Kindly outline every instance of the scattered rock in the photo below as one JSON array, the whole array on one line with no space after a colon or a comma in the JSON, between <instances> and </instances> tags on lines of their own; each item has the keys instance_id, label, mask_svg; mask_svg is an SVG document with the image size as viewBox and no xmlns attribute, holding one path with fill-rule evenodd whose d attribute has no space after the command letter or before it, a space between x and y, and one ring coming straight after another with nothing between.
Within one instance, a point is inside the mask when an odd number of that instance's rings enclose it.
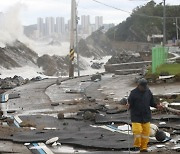
<instances>
[{"instance_id":1,"label":"scattered rock","mask_svg":"<svg viewBox=\"0 0 180 154\"><path fill-rule=\"evenodd\" d=\"M15 113L17 111L15 110L8 110L7 113Z\"/></svg>"},{"instance_id":2,"label":"scattered rock","mask_svg":"<svg viewBox=\"0 0 180 154\"><path fill-rule=\"evenodd\" d=\"M92 98L87 99L90 101L88 102L96 102L96 99Z\"/></svg>"},{"instance_id":3,"label":"scattered rock","mask_svg":"<svg viewBox=\"0 0 180 154\"><path fill-rule=\"evenodd\" d=\"M83 103L84 100L81 98L75 98L74 101L74 105L81 103Z\"/></svg>"},{"instance_id":4,"label":"scattered rock","mask_svg":"<svg viewBox=\"0 0 180 154\"><path fill-rule=\"evenodd\" d=\"M89 111L85 111L83 116L85 120L95 120L95 117L96 113Z\"/></svg>"},{"instance_id":5,"label":"scattered rock","mask_svg":"<svg viewBox=\"0 0 180 154\"><path fill-rule=\"evenodd\" d=\"M3 111L0 110L0 117L4 116L3 115Z\"/></svg>"},{"instance_id":6,"label":"scattered rock","mask_svg":"<svg viewBox=\"0 0 180 154\"><path fill-rule=\"evenodd\" d=\"M126 105L128 101L127 102L127 98L123 97L125 98L123 98L118 102L122 105Z\"/></svg>"},{"instance_id":7,"label":"scattered rock","mask_svg":"<svg viewBox=\"0 0 180 154\"><path fill-rule=\"evenodd\" d=\"M163 141L166 139L166 134L162 131L157 131L155 135L155 136L157 140L158 141L162 142Z\"/></svg>"},{"instance_id":8,"label":"scattered rock","mask_svg":"<svg viewBox=\"0 0 180 154\"><path fill-rule=\"evenodd\" d=\"M96 75L92 75L91 80L92 81L100 80L98 81L100 81L101 79L101 75L99 74L94 74Z\"/></svg>"},{"instance_id":9,"label":"scattered rock","mask_svg":"<svg viewBox=\"0 0 180 154\"><path fill-rule=\"evenodd\" d=\"M14 120L10 118L8 118L4 120L9 124L13 124L14 122Z\"/></svg>"},{"instance_id":10,"label":"scattered rock","mask_svg":"<svg viewBox=\"0 0 180 154\"><path fill-rule=\"evenodd\" d=\"M20 86L24 84L25 82L25 80L20 76L16 76L16 74L13 78L13 82L18 86Z\"/></svg>"},{"instance_id":11,"label":"scattered rock","mask_svg":"<svg viewBox=\"0 0 180 154\"><path fill-rule=\"evenodd\" d=\"M175 78L169 78L171 79L166 79L166 83L174 83L175 82Z\"/></svg>"},{"instance_id":12,"label":"scattered rock","mask_svg":"<svg viewBox=\"0 0 180 154\"><path fill-rule=\"evenodd\" d=\"M36 126L33 122L29 121L24 121L20 123L19 126L22 127L36 127Z\"/></svg>"},{"instance_id":13,"label":"scattered rock","mask_svg":"<svg viewBox=\"0 0 180 154\"><path fill-rule=\"evenodd\" d=\"M94 69L100 69L102 67L103 63L99 63L95 62L90 66Z\"/></svg>"},{"instance_id":14,"label":"scattered rock","mask_svg":"<svg viewBox=\"0 0 180 154\"><path fill-rule=\"evenodd\" d=\"M63 125L66 126L68 125L68 122L64 122Z\"/></svg>"},{"instance_id":15,"label":"scattered rock","mask_svg":"<svg viewBox=\"0 0 180 154\"><path fill-rule=\"evenodd\" d=\"M56 83L57 85L61 85L62 78L58 78L56 81Z\"/></svg>"},{"instance_id":16,"label":"scattered rock","mask_svg":"<svg viewBox=\"0 0 180 154\"><path fill-rule=\"evenodd\" d=\"M6 90L0 89L0 94L3 94L5 91ZM1 85L1 84L0 83L0 85Z\"/></svg>"},{"instance_id":17,"label":"scattered rock","mask_svg":"<svg viewBox=\"0 0 180 154\"><path fill-rule=\"evenodd\" d=\"M58 115L58 119L64 119L64 113L60 112L61 113L58 113L57 117Z\"/></svg>"},{"instance_id":18,"label":"scattered rock","mask_svg":"<svg viewBox=\"0 0 180 154\"><path fill-rule=\"evenodd\" d=\"M29 83L30 81L27 77L25 80L25 84Z\"/></svg>"},{"instance_id":19,"label":"scattered rock","mask_svg":"<svg viewBox=\"0 0 180 154\"><path fill-rule=\"evenodd\" d=\"M121 110L117 107L114 108L110 109L109 109L105 112L108 114L117 114L123 111Z\"/></svg>"},{"instance_id":20,"label":"scattered rock","mask_svg":"<svg viewBox=\"0 0 180 154\"><path fill-rule=\"evenodd\" d=\"M51 103L51 106L59 106L59 103Z\"/></svg>"},{"instance_id":21,"label":"scattered rock","mask_svg":"<svg viewBox=\"0 0 180 154\"><path fill-rule=\"evenodd\" d=\"M42 79L42 77L38 76L36 77L31 79L31 81L41 81Z\"/></svg>"}]
</instances>

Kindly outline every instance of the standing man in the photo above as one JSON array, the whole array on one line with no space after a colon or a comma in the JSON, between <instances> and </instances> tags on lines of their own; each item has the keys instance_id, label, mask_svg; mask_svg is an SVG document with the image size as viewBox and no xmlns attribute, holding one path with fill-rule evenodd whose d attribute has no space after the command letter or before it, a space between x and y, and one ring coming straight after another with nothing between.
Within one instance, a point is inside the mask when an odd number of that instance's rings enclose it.
<instances>
[{"instance_id":1,"label":"standing man","mask_svg":"<svg viewBox=\"0 0 180 154\"><path fill-rule=\"evenodd\" d=\"M134 151L147 152L147 147L149 140L150 130L151 112L150 107L154 107L160 109L162 108L162 106L155 103L154 100L152 93L148 87L147 84L147 80L143 78L138 81L138 86L133 90L132 90L128 99L128 106L130 110L131 119L132 125L132 129L134 136Z\"/></svg>"}]
</instances>

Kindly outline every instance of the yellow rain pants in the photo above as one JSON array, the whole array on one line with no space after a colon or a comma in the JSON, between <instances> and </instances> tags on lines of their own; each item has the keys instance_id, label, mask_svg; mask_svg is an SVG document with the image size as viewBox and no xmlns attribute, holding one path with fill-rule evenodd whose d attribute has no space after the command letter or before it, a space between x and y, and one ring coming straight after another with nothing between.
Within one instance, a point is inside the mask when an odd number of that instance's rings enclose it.
<instances>
[{"instance_id":1,"label":"yellow rain pants","mask_svg":"<svg viewBox=\"0 0 180 154\"><path fill-rule=\"evenodd\" d=\"M139 147L141 151L142 150L147 150L147 145L149 141L150 129L150 122L146 123L132 123L132 129L134 136L134 147Z\"/></svg>"}]
</instances>

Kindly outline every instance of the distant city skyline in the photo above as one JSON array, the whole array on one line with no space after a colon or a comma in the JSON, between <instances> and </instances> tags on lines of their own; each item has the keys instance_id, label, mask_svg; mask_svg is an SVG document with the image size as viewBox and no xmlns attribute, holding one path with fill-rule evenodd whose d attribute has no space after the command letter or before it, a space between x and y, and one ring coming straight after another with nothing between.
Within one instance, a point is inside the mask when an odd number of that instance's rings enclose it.
<instances>
[{"instance_id":1,"label":"distant city skyline","mask_svg":"<svg viewBox=\"0 0 180 154\"><path fill-rule=\"evenodd\" d=\"M37 18L40 17L44 18L48 16L62 16L66 18L66 19L70 19L70 12L71 0L1 0L0 11L1 12L7 12L12 6L17 4L18 2L18 6L20 9L20 3L22 9L20 17L21 20L23 25L30 25L36 22ZM129 16L133 9L139 6L145 5L146 3L150 1L151 0L113 0L109 1L105 0L98 0L101 2L121 9L127 11L127 12L120 11L97 3L91 0L77 0L78 4L78 16L80 17L83 15L91 15L91 17L99 16L103 16L103 19L104 23L113 23L118 24L124 20ZM166 3L170 5L180 5L180 0L166 0ZM162 2L162 0L153 0L157 3L158 3ZM91 19L90 22L92 22Z\"/></svg>"},{"instance_id":2,"label":"distant city skyline","mask_svg":"<svg viewBox=\"0 0 180 154\"><path fill-rule=\"evenodd\" d=\"M37 37L40 38L45 36L49 36L54 35L61 37L62 36L68 32L70 32L70 20L65 19L65 17L49 17L41 18L43 17L38 17L37 20ZM93 23L91 22L90 21L91 16L89 15L83 15L79 18L78 27L78 33L81 35L89 35L93 32L97 30L101 27L104 26L104 28L105 31L115 25L112 24L106 24L106 26L105 27L103 23L103 16L95 16L94 20L93 18Z\"/></svg>"}]
</instances>

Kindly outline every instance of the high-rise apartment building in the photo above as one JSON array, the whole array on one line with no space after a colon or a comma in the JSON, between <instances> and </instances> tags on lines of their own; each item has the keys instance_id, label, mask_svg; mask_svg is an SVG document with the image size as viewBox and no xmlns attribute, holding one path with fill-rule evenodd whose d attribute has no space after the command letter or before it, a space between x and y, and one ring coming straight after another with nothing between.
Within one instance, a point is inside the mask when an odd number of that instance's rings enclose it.
<instances>
[{"instance_id":1,"label":"high-rise apartment building","mask_svg":"<svg viewBox=\"0 0 180 154\"><path fill-rule=\"evenodd\" d=\"M65 21L63 17L57 17L56 20L56 30L57 34L59 34L60 35L65 33Z\"/></svg>"},{"instance_id":2,"label":"high-rise apartment building","mask_svg":"<svg viewBox=\"0 0 180 154\"><path fill-rule=\"evenodd\" d=\"M103 26L103 17L101 16L96 16L95 19L95 29L97 30L101 27Z\"/></svg>"},{"instance_id":3,"label":"high-rise apartment building","mask_svg":"<svg viewBox=\"0 0 180 154\"><path fill-rule=\"evenodd\" d=\"M81 22L82 32L85 34L89 34L90 22L90 16L88 15L82 15L81 18Z\"/></svg>"},{"instance_id":4,"label":"high-rise apartment building","mask_svg":"<svg viewBox=\"0 0 180 154\"><path fill-rule=\"evenodd\" d=\"M45 34L48 35L46 36L51 35L55 33L55 21L53 17L46 17L45 22Z\"/></svg>"},{"instance_id":5,"label":"high-rise apartment building","mask_svg":"<svg viewBox=\"0 0 180 154\"><path fill-rule=\"evenodd\" d=\"M38 35L37 33L38 37L43 37L44 35L44 25L43 18L38 18L37 21L37 31Z\"/></svg>"}]
</instances>

